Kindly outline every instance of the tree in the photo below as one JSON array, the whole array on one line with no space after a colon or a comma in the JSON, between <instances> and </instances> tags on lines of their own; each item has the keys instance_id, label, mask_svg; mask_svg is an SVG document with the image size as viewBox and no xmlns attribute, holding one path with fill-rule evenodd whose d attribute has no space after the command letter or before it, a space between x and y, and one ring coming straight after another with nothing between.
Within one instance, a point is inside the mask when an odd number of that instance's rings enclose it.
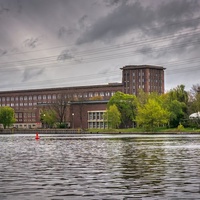
<instances>
[{"instance_id":1,"label":"tree","mask_svg":"<svg viewBox=\"0 0 200 200\"><path fill-rule=\"evenodd\" d=\"M184 102L187 106L188 102L188 93L189 92L185 91L185 86L183 85L178 85L177 87L169 91L170 98L173 100L178 100L180 102Z\"/></svg>"},{"instance_id":2,"label":"tree","mask_svg":"<svg viewBox=\"0 0 200 200\"><path fill-rule=\"evenodd\" d=\"M137 102L141 105L142 105L146 104L149 97L149 94L140 89L138 94L137 97Z\"/></svg>"},{"instance_id":3,"label":"tree","mask_svg":"<svg viewBox=\"0 0 200 200\"><path fill-rule=\"evenodd\" d=\"M60 94L55 101L56 102L54 102L51 104L49 109L55 111L57 119L57 121L58 121L60 125L64 123L66 123L66 114L67 110L68 102L69 101L65 94Z\"/></svg>"},{"instance_id":4,"label":"tree","mask_svg":"<svg viewBox=\"0 0 200 200\"><path fill-rule=\"evenodd\" d=\"M142 126L141 125L145 128L146 131L154 131L155 129L155 127L157 127L162 124L166 124L169 120L170 114L166 109L162 108L160 104L154 99L149 99L145 105L143 106L139 105L138 108L138 112L136 118L136 120L138 124L138 126Z\"/></svg>"},{"instance_id":5,"label":"tree","mask_svg":"<svg viewBox=\"0 0 200 200\"><path fill-rule=\"evenodd\" d=\"M4 128L4 129L8 127L14 123L15 121L14 113L15 113L13 108L6 106L4 107L0 107L0 123L2 123Z\"/></svg>"},{"instance_id":6,"label":"tree","mask_svg":"<svg viewBox=\"0 0 200 200\"><path fill-rule=\"evenodd\" d=\"M108 103L108 110L111 105L116 105L116 106L121 114L121 121L122 127L125 127L132 126L134 120L136 115L137 101L136 97L135 95L125 94L121 92L118 91L111 97Z\"/></svg>"},{"instance_id":7,"label":"tree","mask_svg":"<svg viewBox=\"0 0 200 200\"><path fill-rule=\"evenodd\" d=\"M161 97L163 101L163 107L169 111L170 113L169 127L177 127L184 118L184 110L186 110L186 106L184 102L180 102L177 100L172 100L169 94L170 93L167 93L161 96Z\"/></svg>"},{"instance_id":8,"label":"tree","mask_svg":"<svg viewBox=\"0 0 200 200\"><path fill-rule=\"evenodd\" d=\"M187 91L185 91L185 86L183 85L178 85L177 87L169 91L169 96L171 101L176 100L182 103L183 103L182 106L183 115L181 115L179 121L183 121L182 122L187 120L189 116L188 109L189 102L188 99L189 101L189 96ZM186 123L185 125L187 125Z\"/></svg>"},{"instance_id":9,"label":"tree","mask_svg":"<svg viewBox=\"0 0 200 200\"><path fill-rule=\"evenodd\" d=\"M56 114L55 110L49 109L48 110L44 110L41 114L41 121L46 124L47 124L49 128L52 128L54 125L56 121Z\"/></svg>"},{"instance_id":10,"label":"tree","mask_svg":"<svg viewBox=\"0 0 200 200\"><path fill-rule=\"evenodd\" d=\"M192 101L196 99L196 94L197 96L200 90L200 84L195 84L197 85L193 85L189 92L189 100Z\"/></svg>"},{"instance_id":11,"label":"tree","mask_svg":"<svg viewBox=\"0 0 200 200\"><path fill-rule=\"evenodd\" d=\"M191 91L190 89L189 97L190 95L190 100L188 108L189 109L189 113L191 114L197 112L199 112L200 110L200 96L199 89L200 91L200 86L198 83L197 85L193 85Z\"/></svg>"},{"instance_id":12,"label":"tree","mask_svg":"<svg viewBox=\"0 0 200 200\"><path fill-rule=\"evenodd\" d=\"M104 120L108 122L108 129L109 127L112 128L118 128L121 122L121 115L116 105L111 105L104 115Z\"/></svg>"}]
</instances>

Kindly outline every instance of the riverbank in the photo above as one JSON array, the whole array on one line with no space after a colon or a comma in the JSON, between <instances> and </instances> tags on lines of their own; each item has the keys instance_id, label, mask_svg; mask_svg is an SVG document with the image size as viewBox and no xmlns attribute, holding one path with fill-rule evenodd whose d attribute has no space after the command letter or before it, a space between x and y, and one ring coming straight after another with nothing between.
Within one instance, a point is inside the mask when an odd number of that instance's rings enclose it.
<instances>
[{"instance_id":1,"label":"riverbank","mask_svg":"<svg viewBox=\"0 0 200 200\"><path fill-rule=\"evenodd\" d=\"M153 132L147 132L141 129L133 128L129 128L131 129L91 129L87 130L77 129L2 129L0 130L0 134L37 134L35 133L42 134L143 134L141 135L150 134L155 134L153 135L160 134L200 134L200 129L198 129L186 128L182 130L172 129L166 129L162 128L158 129Z\"/></svg>"}]
</instances>

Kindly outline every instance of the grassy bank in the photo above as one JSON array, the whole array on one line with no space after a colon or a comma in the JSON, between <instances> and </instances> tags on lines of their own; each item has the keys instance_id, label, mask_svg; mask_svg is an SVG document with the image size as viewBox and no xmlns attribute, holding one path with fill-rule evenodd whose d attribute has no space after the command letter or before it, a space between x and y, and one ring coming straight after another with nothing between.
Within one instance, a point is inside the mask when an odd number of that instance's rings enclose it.
<instances>
[{"instance_id":1,"label":"grassy bank","mask_svg":"<svg viewBox=\"0 0 200 200\"><path fill-rule=\"evenodd\" d=\"M144 129L140 128L129 128L125 129L88 129L87 132L92 133L146 133L146 131ZM154 133L178 133L182 132L187 133L200 133L200 129L188 128L186 128L179 130L176 128L170 128L160 127L156 129L155 129ZM151 133L153 132L148 132Z\"/></svg>"}]
</instances>

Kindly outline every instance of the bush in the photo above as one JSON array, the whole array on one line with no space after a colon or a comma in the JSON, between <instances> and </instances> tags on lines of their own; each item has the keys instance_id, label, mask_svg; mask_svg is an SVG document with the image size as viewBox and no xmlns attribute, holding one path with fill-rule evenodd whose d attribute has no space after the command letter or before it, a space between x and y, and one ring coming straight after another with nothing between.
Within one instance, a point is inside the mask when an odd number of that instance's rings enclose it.
<instances>
[{"instance_id":1,"label":"bush","mask_svg":"<svg viewBox=\"0 0 200 200\"><path fill-rule=\"evenodd\" d=\"M68 128L67 125L68 124L62 123L60 124L59 125L58 123L57 128Z\"/></svg>"},{"instance_id":2,"label":"bush","mask_svg":"<svg viewBox=\"0 0 200 200\"><path fill-rule=\"evenodd\" d=\"M178 131L183 131L184 130L184 126L181 124L179 124L177 128Z\"/></svg>"}]
</instances>

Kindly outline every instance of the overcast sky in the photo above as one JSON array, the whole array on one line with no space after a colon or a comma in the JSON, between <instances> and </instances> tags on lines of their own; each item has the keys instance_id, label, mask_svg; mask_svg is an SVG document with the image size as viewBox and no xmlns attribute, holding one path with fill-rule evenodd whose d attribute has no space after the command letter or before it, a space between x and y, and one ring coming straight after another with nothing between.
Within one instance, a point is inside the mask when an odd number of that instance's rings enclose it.
<instances>
[{"instance_id":1,"label":"overcast sky","mask_svg":"<svg viewBox=\"0 0 200 200\"><path fill-rule=\"evenodd\" d=\"M165 87L166 91L183 83L188 91L194 85L200 83L200 1L196 0L101 0L0 0L0 91L26 89L56 87L88 85L105 84L112 82L121 82L122 77L120 68L126 65L157 65L165 67Z\"/></svg>"}]
</instances>

